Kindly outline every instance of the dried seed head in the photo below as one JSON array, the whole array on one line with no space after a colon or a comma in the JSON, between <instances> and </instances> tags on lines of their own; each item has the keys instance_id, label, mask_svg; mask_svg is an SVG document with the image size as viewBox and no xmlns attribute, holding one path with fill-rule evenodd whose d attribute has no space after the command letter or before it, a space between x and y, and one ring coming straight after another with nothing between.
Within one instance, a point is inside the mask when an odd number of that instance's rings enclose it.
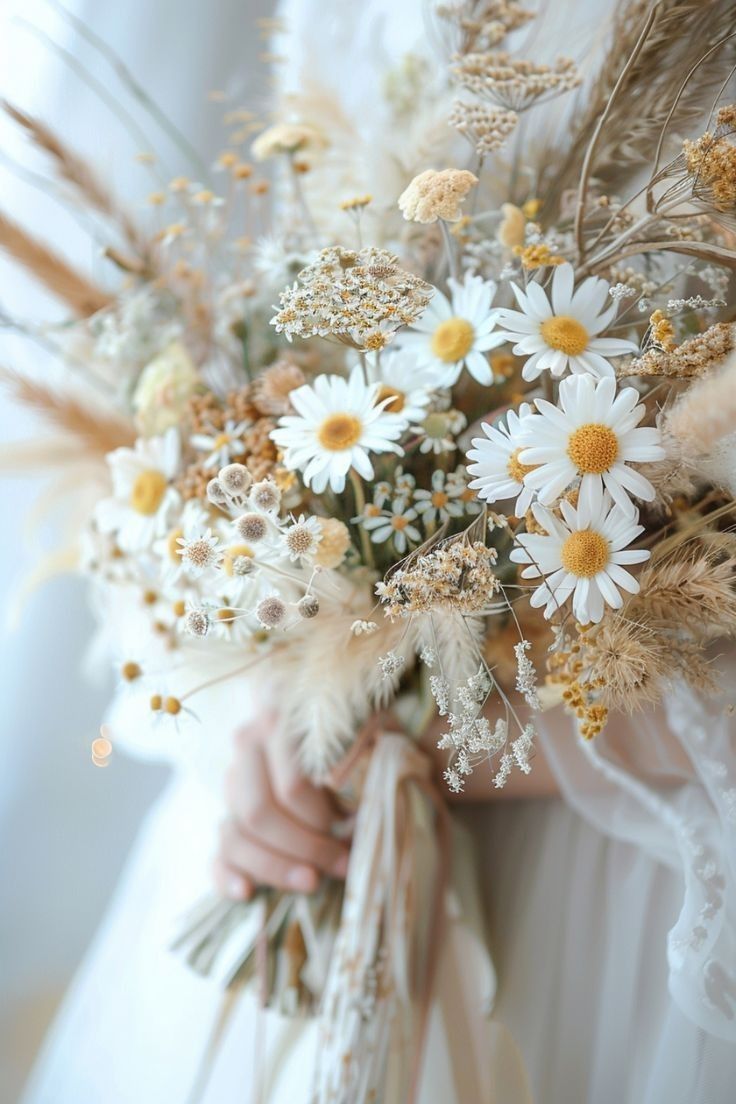
<instances>
[{"instance_id":1,"label":"dried seed head","mask_svg":"<svg viewBox=\"0 0 736 1104\"><path fill-rule=\"evenodd\" d=\"M256 616L259 621L264 627L269 629L274 628L283 623L287 613L287 607L285 602L276 595L270 595L260 601L256 608Z\"/></svg>"},{"instance_id":2,"label":"dried seed head","mask_svg":"<svg viewBox=\"0 0 736 1104\"><path fill-rule=\"evenodd\" d=\"M212 478L207 485L206 492L208 500L216 506L224 506L227 502L228 496L221 482L216 478Z\"/></svg>"},{"instance_id":3,"label":"dried seed head","mask_svg":"<svg viewBox=\"0 0 736 1104\"><path fill-rule=\"evenodd\" d=\"M264 480L253 485L251 493L251 502L260 509L266 511L273 511L279 508L281 497L281 492L274 482L268 480Z\"/></svg>"},{"instance_id":4,"label":"dried seed head","mask_svg":"<svg viewBox=\"0 0 736 1104\"><path fill-rule=\"evenodd\" d=\"M319 612L319 601L315 594L306 594L301 598L297 604L297 609L301 617L305 619L310 619L315 617Z\"/></svg>"},{"instance_id":5,"label":"dried seed head","mask_svg":"<svg viewBox=\"0 0 736 1104\"><path fill-rule=\"evenodd\" d=\"M237 463L231 463L220 469L217 477L225 491L229 495L244 495L249 489L252 482L252 478L248 470L244 465Z\"/></svg>"},{"instance_id":6,"label":"dried seed head","mask_svg":"<svg viewBox=\"0 0 736 1104\"><path fill-rule=\"evenodd\" d=\"M247 513L238 518L235 523L236 530L242 539L247 543L257 543L263 540L267 536L268 530L268 522L261 514L251 513Z\"/></svg>"}]
</instances>

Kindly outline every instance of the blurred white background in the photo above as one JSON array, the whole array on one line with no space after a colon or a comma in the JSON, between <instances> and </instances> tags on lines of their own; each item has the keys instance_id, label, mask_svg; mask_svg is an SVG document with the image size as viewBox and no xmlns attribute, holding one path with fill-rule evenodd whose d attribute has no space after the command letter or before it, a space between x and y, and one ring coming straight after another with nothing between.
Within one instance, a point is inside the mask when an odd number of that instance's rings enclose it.
<instances>
[{"instance_id":1,"label":"blurred white background","mask_svg":"<svg viewBox=\"0 0 736 1104\"><path fill-rule=\"evenodd\" d=\"M93 766L90 752L110 688L103 677L95 683L81 671L93 626L82 580L61 576L33 590L21 604L17 625L9 624L26 576L44 548L54 547L64 515L63 504L40 528L27 525L28 509L43 483L22 471L0 480L0 607L3 613L0 629L0 1103L14 1102L47 1024L101 917L140 821L167 776L164 767L135 763L115 754L105 770ZM126 0L125 5L106 0L66 0L66 7L111 46L153 98L210 162L221 149L220 106L207 100L208 91L221 88L236 96L236 103L264 101L268 89L266 68L256 60L265 47L254 21L273 12L273 0ZM134 156L142 150L72 67L79 63L115 97L125 97L119 81L52 3L42 0L4 0L0 5L0 95L61 131L71 146L92 157L129 207L145 217L145 199L152 186ZM0 209L89 271L98 272L102 263L72 216L12 167L14 162L43 173L43 163L11 125L3 121L0 125ZM0 309L19 319L49 320L64 317L58 305L0 255ZM43 375L57 371L44 350L0 328L0 364ZM39 433L38 424L0 396L0 438L3 454L10 442ZM187 170L179 154L148 124L151 146L163 151L175 173ZM66 61L49 40L68 53Z\"/></svg>"}]
</instances>

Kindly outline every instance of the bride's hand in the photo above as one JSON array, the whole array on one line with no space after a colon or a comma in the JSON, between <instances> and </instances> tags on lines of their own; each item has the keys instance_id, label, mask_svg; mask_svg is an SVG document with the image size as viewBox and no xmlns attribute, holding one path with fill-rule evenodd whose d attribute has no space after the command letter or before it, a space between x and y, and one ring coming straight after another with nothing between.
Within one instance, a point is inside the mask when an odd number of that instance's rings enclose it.
<instances>
[{"instance_id":1,"label":"bride's hand","mask_svg":"<svg viewBox=\"0 0 736 1104\"><path fill-rule=\"evenodd\" d=\"M328 791L312 784L299 770L298 755L283 743L276 715L265 715L262 719L235 732L234 758L226 778L226 801L230 814L221 829L219 849L214 871L217 886L224 895L233 899L248 899L259 884L303 892L314 892L322 874L345 877L349 852L347 844L331 835L331 828L340 815Z\"/></svg>"}]
</instances>

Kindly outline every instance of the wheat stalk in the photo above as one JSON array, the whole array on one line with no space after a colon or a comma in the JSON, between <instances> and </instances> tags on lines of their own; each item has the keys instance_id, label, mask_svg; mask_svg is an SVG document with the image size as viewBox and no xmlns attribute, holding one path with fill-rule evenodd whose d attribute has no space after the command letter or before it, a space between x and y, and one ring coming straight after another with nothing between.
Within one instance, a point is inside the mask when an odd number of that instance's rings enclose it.
<instances>
[{"instance_id":1,"label":"wheat stalk","mask_svg":"<svg viewBox=\"0 0 736 1104\"><path fill-rule=\"evenodd\" d=\"M111 300L105 293L91 283L57 254L31 236L23 229L0 212L0 247L34 275L36 279L58 298L66 303L77 316L87 317L108 306Z\"/></svg>"}]
</instances>

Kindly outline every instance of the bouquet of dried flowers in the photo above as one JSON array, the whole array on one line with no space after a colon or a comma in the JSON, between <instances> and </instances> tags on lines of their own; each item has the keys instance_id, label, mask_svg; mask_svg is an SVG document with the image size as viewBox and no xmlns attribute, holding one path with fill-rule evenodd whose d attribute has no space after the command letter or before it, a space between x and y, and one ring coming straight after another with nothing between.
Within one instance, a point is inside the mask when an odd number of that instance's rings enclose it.
<instances>
[{"instance_id":1,"label":"bouquet of dried flowers","mask_svg":"<svg viewBox=\"0 0 736 1104\"><path fill-rule=\"evenodd\" d=\"M673 678L707 689L714 680L705 650L713 640L736 633L736 332L729 308L736 208L736 106L727 103L734 26L729 3L621 4L606 56L591 86L567 58L546 65L526 60L519 44L532 14L513 3L467 0L436 9L447 53L431 107L447 123L433 169L416 163L389 204L330 188L347 137L329 129L308 97L279 105L268 128L238 109L228 118L242 123L206 180L178 177L152 194L158 229L139 227L60 138L13 106L5 108L52 161L67 186L111 227L106 257L124 278L115 292L98 287L5 217L0 217L0 245L62 299L77 320L63 334L44 332L70 366L66 394L5 371L5 382L61 430L53 468L84 460L110 480L84 527L83 556L105 618L116 603L135 608L149 627L119 659L124 692L140 697L153 725L197 726L199 691L259 674L278 701L295 749L314 778L325 779L374 710L413 694L416 717L443 716L447 786L457 792L480 766L496 787L533 767L535 712L560 700L577 716L583 739L600 733L610 712L657 702ZM553 148L523 140L527 112L566 111L566 137ZM406 71L387 85L397 128L412 133L411 86L417 75ZM217 674L180 689L177 674L215 655ZM242 150L252 141L251 158L274 165L261 177ZM73 373L84 373L85 391L74 389ZM325 656L339 656L325 677Z\"/></svg>"}]
</instances>

